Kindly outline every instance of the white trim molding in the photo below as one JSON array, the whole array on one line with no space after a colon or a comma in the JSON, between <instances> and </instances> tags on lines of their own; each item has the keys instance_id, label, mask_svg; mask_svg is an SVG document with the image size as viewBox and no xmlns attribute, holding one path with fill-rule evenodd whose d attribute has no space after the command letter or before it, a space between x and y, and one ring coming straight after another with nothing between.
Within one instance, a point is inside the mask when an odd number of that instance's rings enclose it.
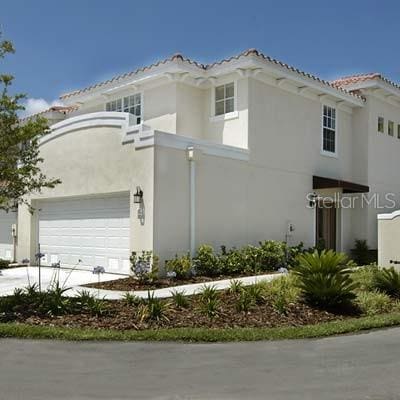
<instances>
[{"instance_id":1,"label":"white trim molding","mask_svg":"<svg viewBox=\"0 0 400 400\"><path fill-rule=\"evenodd\" d=\"M149 147L160 146L178 149L185 150L189 147L193 147L205 154L221 157L235 159L244 161L248 161L249 157L249 150L217 143L213 143L208 141L154 130L145 124L131 125L132 117L129 113L117 112L99 112L81 115L62 121L51 126L51 132L40 140L41 145L65 135L79 130L88 129L99 127L105 127L120 128L121 132L121 145L132 144L136 150Z\"/></svg>"},{"instance_id":2,"label":"white trim molding","mask_svg":"<svg viewBox=\"0 0 400 400\"><path fill-rule=\"evenodd\" d=\"M59 137L72 132L85 129L99 127L107 127L120 128L125 131L126 131L132 118L129 113L100 111L102 112L90 113L81 115L64 120L55 124L50 127L50 133L42 137L39 144L42 145Z\"/></svg>"},{"instance_id":3,"label":"white trim molding","mask_svg":"<svg viewBox=\"0 0 400 400\"><path fill-rule=\"evenodd\" d=\"M378 220L392 220L398 217L400 217L400 210L397 210L391 213L378 214L377 216Z\"/></svg>"},{"instance_id":4,"label":"white trim molding","mask_svg":"<svg viewBox=\"0 0 400 400\"><path fill-rule=\"evenodd\" d=\"M200 150L203 154L245 161L249 160L250 151L248 150L237 147L214 143L207 141L169 133L159 131L155 131L154 144L159 146L173 148L181 150L185 150L189 147L192 147L197 150Z\"/></svg>"}]
</instances>

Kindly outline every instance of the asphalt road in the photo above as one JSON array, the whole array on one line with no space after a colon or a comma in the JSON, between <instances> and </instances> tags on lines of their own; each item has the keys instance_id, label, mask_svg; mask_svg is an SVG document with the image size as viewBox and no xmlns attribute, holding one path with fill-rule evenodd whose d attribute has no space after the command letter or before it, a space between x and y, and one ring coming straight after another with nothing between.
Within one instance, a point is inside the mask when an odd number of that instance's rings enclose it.
<instances>
[{"instance_id":1,"label":"asphalt road","mask_svg":"<svg viewBox=\"0 0 400 400\"><path fill-rule=\"evenodd\" d=\"M305 399L358 399L389 400L400 399L400 327L371 333L314 340L220 344L130 343L76 343L57 341L0 340L0 399L10 400L15 399L43 400L74 399L270 399L278 400Z\"/></svg>"}]
</instances>

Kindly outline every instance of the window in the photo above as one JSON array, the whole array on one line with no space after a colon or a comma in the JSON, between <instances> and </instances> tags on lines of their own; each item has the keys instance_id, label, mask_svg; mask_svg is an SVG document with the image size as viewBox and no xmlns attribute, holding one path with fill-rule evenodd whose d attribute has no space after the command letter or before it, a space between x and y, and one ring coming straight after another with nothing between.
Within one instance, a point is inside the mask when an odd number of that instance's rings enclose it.
<instances>
[{"instance_id":1,"label":"window","mask_svg":"<svg viewBox=\"0 0 400 400\"><path fill-rule=\"evenodd\" d=\"M399 140L400 138L400 124L398 124L397 129L397 136Z\"/></svg>"},{"instance_id":2,"label":"window","mask_svg":"<svg viewBox=\"0 0 400 400\"><path fill-rule=\"evenodd\" d=\"M388 135L393 136L394 136L394 122L392 121L388 121Z\"/></svg>"},{"instance_id":3,"label":"window","mask_svg":"<svg viewBox=\"0 0 400 400\"><path fill-rule=\"evenodd\" d=\"M106 111L113 111L122 112L122 99L117 99L119 100L116 100L106 103Z\"/></svg>"},{"instance_id":4,"label":"window","mask_svg":"<svg viewBox=\"0 0 400 400\"><path fill-rule=\"evenodd\" d=\"M336 111L334 108L324 105L323 108L323 115L322 150L325 152L336 153Z\"/></svg>"},{"instance_id":5,"label":"window","mask_svg":"<svg viewBox=\"0 0 400 400\"><path fill-rule=\"evenodd\" d=\"M215 88L215 116L226 114L234 111L234 82L228 84L219 86Z\"/></svg>"},{"instance_id":6,"label":"window","mask_svg":"<svg viewBox=\"0 0 400 400\"><path fill-rule=\"evenodd\" d=\"M384 118L382 117L378 117L378 132L380 133L384 133Z\"/></svg>"},{"instance_id":7,"label":"window","mask_svg":"<svg viewBox=\"0 0 400 400\"><path fill-rule=\"evenodd\" d=\"M141 115L142 111L141 102L141 93L129 96L120 99L114 100L106 103L106 111L127 112L134 115L135 124L141 124Z\"/></svg>"}]
</instances>

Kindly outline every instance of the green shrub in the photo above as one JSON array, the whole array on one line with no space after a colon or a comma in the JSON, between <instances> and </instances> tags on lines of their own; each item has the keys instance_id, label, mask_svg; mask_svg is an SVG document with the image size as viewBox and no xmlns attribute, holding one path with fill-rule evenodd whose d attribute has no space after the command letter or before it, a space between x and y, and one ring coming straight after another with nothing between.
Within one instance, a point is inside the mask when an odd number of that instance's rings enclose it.
<instances>
[{"instance_id":1,"label":"green shrub","mask_svg":"<svg viewBox=\"0 0 400 400\"><path fill-rule=\"evenodd\" d=\"M218 297L218 293L217 289L215 285L203 285L200 294L200 298L203 300L215 299Z\"/></svg>"},{"instance_id":2,"label":"green shrub","mask_svg":"<svg viewBox=\"0 0 400 400\"><path fill-rule=\"evenodd\" d=\"M148 295L147 302L146 306L148 307L148 318L150 319L159 321L165 319L163 320L168 320L165 314L165 313L167 309L167 304L163 301L155 296L154 292L150 293L150 291L148 291Z\"/></svg>"},{"instance_id":3,"label":"green shrub","mask_svg":"<svg viewBox=\"0 0 400 400\"><path fill-rule=\"evenodd\" d=\"M63 295L69 288L63 288L56 284L56 286L52 289L42 293L38 295L41 299L40 303L37 308L38 308L40 312L45 313L51 315L62 315L68 313L71 309L71 300Z\"/></svg>"},{"instance_id":4,"label":"green shrub","mask_svg":"<svg viewBox=\"0 0 400 400\"><path fill-rule=\"evenodd\" d=\"M308 303L322 307L332 307L341 305L355 298L353 291L356 287L351 277L351 272L346 264L347 258L343 253L337 253L331 250L319 252L302 254L298 256L299 266L293 271L297 278L296 284L299 288L304 298Z\"/></svg>"},{"instance_id":5,"label":"green shrub","mask_svg":"<svg viewBox=\"0 0 400 400\"><path fill-rule=\"evenodd\" d=\"M281 266L285 265L286 261L286 245L284 242L280 242L272 240L260 242L260 249L261 253L260 258L260 269L263 271L269 271L276 270Z\"/></svg>"},{"instance_id":6,"label":"green shrub","mask_svg":"<svg viewBox=\"0 0 400 400\"><path fill-rule=\"evenodd\" d=\"M300 296L300 290L297 284L297 277L292 273L282 276L272 280L266 284L265 289L266 293L272 297L280 293L284 293L286 298L287 298L289 303L294 303L298 301Z\"/></svg>"},{"instance_id":7,"label":"green shrub","mask_svg":"<svg viewBox=\"0 0 400 400\"><path fill-rule=\"evenodd\" d=\"M367 266L361 267L354 270L352 274L352 278L356 285L356 290L361 291L370 291L374 290L375 286L375 275L380 269L375 265L369 265Z\"/></svg>"},{"instance_id":8,"label":"green shrub","mask_svg":"<svg viewBox=\"0 0 400 400\"><path fill-rule=\"evenodd\" d=\"M207 276L211 277L220 275L221 271L220 270L220 265L218 257L214 253L214 251L212 247L208 245L201 245L198 250L196 256L193 260L194 265L196 270L196 273L201 276Z\"/></svg>"},{"instance_id":9,"label":"green shrub","mask_svg":"<svg viewBox=\"0 0 400 400\"><path fill-rule=\"evenodd\" d=\"M393 267L389 268L383 268L378 270L374 275L373 286L380 291L387 294L392 297L396 298L400 298L400 272Z\"/></svg>"},{"instance_id":10,"label":"green shrub","mask_svg":"<svg viewBox=\"0 0 400 400\"><path fill-rule=\"evenodd\" d=\"M300 291L296 284L296 280L294 274L290 274L275 279L268 283L265 287L265 294L270 300L272 304L277 311L282 314L286 314L289 304L296 303L299 299L300 295Z\"/></svg>"},{"instance_id":11,"label":"green shrub","mask_svg":"<svg viewBox=\"0 0 400 400\"><path fill-rule=\"evenodd\" d=\"M221 274L226 275L235 275L240 274L245 272L249 269L246 263L245 259L244 254L241 250L234 248L227 251L223 246L223 251L219 258L219 262Z\"/></svg>"},{"instance_id":12,"label":"green shrub","mask_svg":"<svg viewBox=\"0 0 400 400\"><path fill-rule=\"evenodd\" d=\"M192 261L189 253L187 255L179 257L177 254L173 260L168 260L166 263L166 271L175 273L176 280L177 279L183 279L187 278L190 274L192 269Z\"/></svg>"},{"instance_id":13,"label":"green shrub","mask_svg":"<svg viewBox=\"0 0 400 400\"><path fill-rule=\"evenodd\" d=\"M2 259L0 259L0 270L3 269L9 268L10 262L10 261Z\"/></svg>"},{"instance_id":14,"label":"green shrub","mask_svg":"<svg viewBox=\"0 0 400 400\"><path fill-rule=\"evenodd\" d=\"M392 308L392 303L390 298L387 294L376 291L369 292L365 291L358 292L355 302L358 306L363 314L368 315L372 315L390 312Z\"/></svg>"},{"instance_id":15,"label":"green shrub","mask_svg":"<svg viewBox=\"0 0 400 400\"><path fill-rule=\"evenodd\" d=\"M172 296L172 299L175 305L180 308L188 308L189 306L189 301L187 297L185 295L185 291L179 291L175 290L171 292Z\"/></svg>"},{"instance_id":16,"label":"green shrub","mask_svg":"<svg viewBox=\"0 0 400 400\"><path fill-rule=\"evenodd\" d=\"M237 280L231 280L230 282L230 286L228 290L231 294L240 294L240 293L243 289L243 284L241 281Z\"/></svg>"},{"instance_id":17,"label":"green shrub","mask_svg":"<svg viewBox=\"0 0 400 400\"><path fill-rule=\"evenodd\" d=\"M255 301L253 296L248 289L249 288L243 288L239 293L239 295L236 301L236 307L237 311L242 312L247 312L255 305Z\"/></svg>"},{"instance_id":18,"label":"green shrub","mask_svg":"<svg viewBox=\"0 0 400 400\"><path fill-rule=\"evenodd\" d=\"M94 316L101 316L107 313L107 308L104 299L99 299L88 291L86 290L81 290L76 298L76 305L79 307L74 311L80 313L86 311Z\"/></svg>"},{"instance_id":19,"label":"green shrub","mask_svg":"<svg viewBox=\"0 0 400 400\"><path fill-rule=\"evenodd\" d=\"M130 259L131 265L131 270L137 279L142 283L152 283L158 279L159 267L159 258L150 251L143 251L139 256L136 252L132 252Z\"/></svg>"},{"instance_id":20,"label":"green shrub","mask_svg":"<svg viewBox=\"0 0 400 400\"><path fill-rule=\"evenodd\" d=\"M355 263L360 266L365 265L367 265L374 261L373 259L374 259L373 255L368 245L366 240L357 240L359 239L355 240L355 244L354 249L351 250L351 254Z\"/></svg>"},{"instance_id":21,"label":"green shrub","mask_svg":"<svg viewBox=\"0 0 400 400\"><path fill-rule=\"evenodd\" d=\"M200 307L202 312L211 318L215 317L218 313L218 311L220 304L218 297L217 289L214 285L210 286L204 285L202 291L200 294Z\"/></svg>"},{"instance_id":22,"label":"green shrub","mask_svg":"<svg viewBox=\"0 0 400 400\"><path fill-rule=\"evenodd\" d=\"M94 316L102 316L108 313L108 310L104 301L104 299L100 299L94 296L92 296L89 300L86 305L86 307L90 314Z\"/></svg>"},{"instance_id":23,"label":"green shrub","mask_svg":"<svg viewBox=\"0 0 400 400\"><path fill-rule=\"evenodd\" d=\"M256 283L247 287L246 290L247 290L249 294L253 299L256 304L261 304L265 302L265 296L264 291L265 293L265 288L264 283L260 282L261 283Z\"/></svg>"},{"instance_id":24,"label":"green shrub","mask_svg":"<svg viewBox=\"0 0 400 400\"><path fill-rule=\"evenodd\" d=\"M126 303L127 304L131 306L136 306L142 303L142 299L135 295L129 292L126 292L123 298Z\"/></svg>"},{"instance_id":25,"label":"green shrub","mask_svg":"<svg viewBox=\"0 0 400 400\"><path fill-rule=\"evenodd\" d=\"M75 297L76 303L77 305L82 307L83 309L93 296L90 291L83 289L85 290L78 291L78 294L76 298Z\"/></svg>"},{"instance_id":26,"label":"green shrub","mask_svg":"<svg viewBox=\"0 0 400 400\"><path fill-rule=\"evenodd\" d=\"M205 299L201 300L200 307L202 312L208 316L209 318L213 318L217 315L218 315L220 303L218 298L214 298L216 299Z\"/></svg>"}]
</instances>

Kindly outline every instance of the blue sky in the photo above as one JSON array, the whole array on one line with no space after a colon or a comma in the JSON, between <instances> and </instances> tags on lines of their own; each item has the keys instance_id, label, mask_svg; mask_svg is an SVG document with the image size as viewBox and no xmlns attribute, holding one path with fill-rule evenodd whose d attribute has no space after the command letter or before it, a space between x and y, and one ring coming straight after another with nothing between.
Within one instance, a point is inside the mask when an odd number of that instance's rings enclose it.
<instances>
[{"instance_id":1,"label":"blue sky","mask_svg":"<svg viewBox=\"0 0 400 400\"><path fill-rule=\"evenodd\" d=\"M16 78L14 89L27 93L30 98L43 99L42 106L52 103L61 93L97 82L179 52L201 62L212 62L254 47L271 56L326 79L354 73L379 71L392 80L400 82L400 0L344 0L326 1L320 0L238 1L234 0L194 1L169 0L159 1L120 0L116 1L88 0L49 1L45 0L2 0L0 22L4 37L14 42L17 53L0 62L0 72L11 72ZM39 100L34 100L31 105L40 107Z\"/></svg>"}]
</instances>

